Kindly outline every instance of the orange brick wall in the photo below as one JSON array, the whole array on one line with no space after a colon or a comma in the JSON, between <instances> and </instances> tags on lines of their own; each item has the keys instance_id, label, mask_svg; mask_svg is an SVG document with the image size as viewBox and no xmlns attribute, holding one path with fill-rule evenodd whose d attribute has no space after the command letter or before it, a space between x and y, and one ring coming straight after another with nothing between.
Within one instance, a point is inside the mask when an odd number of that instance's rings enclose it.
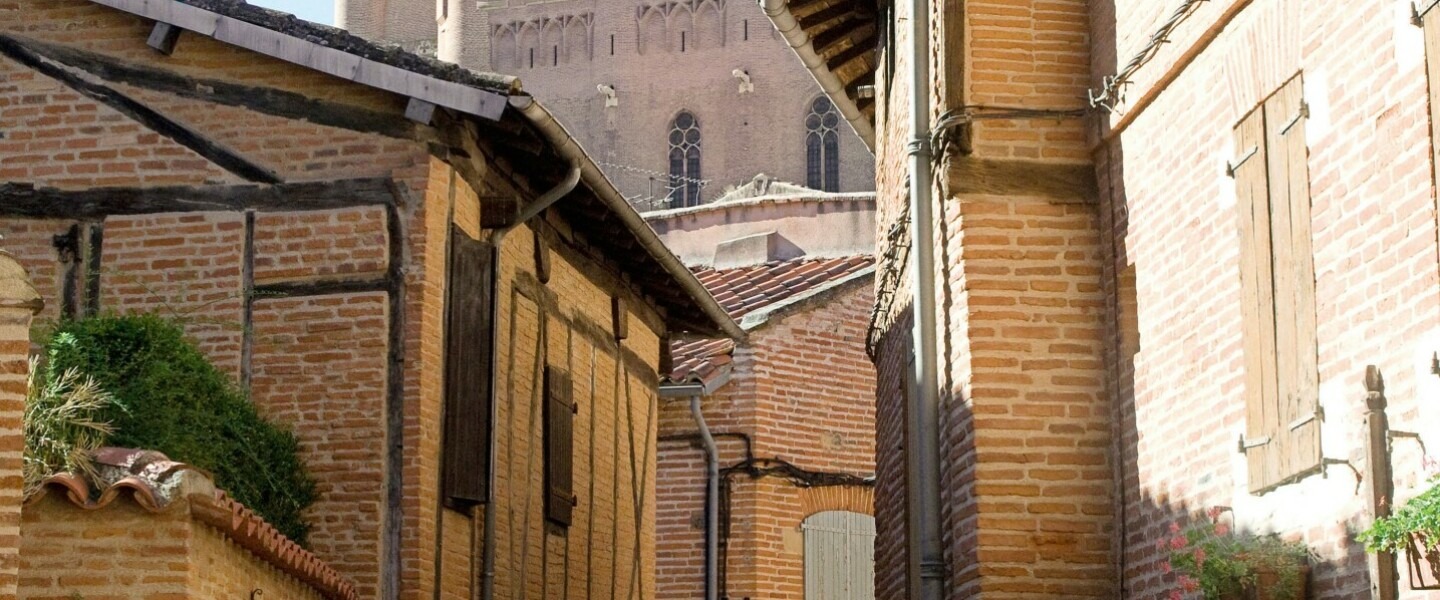
<instances>
[{"instance_id":1,"label":"orange brick wall","mask_svg":"<svg viewBox=\"0 0 1440 600\"><path fill-rule=\"evenodd\" d=\"M54 235L66 234L73 223L61 221L20 219L0 220L0 249L9 254L24 266L34 289L47 301L41 312L36 315L36 319L43 321L55 319L60 316L64 267L59 260L59 255L53 244Z\"/></svg>"},{"instance_id":2,"label":"orange brick wall","mask_svg":"<svg viewBox=\"0 0 1440 600\"><path fill-rule=\"evenodd\" d=\"M496 594L499 598L536 597L656 597L656 487L657 375L661 332L654 324L655 315L627 294L627 307L631 311L629 337L618 344L612 338L610 296L617 292L613 283L589 274L596 266L567 252L552 250L550 281L542 286L534 278L533 234L528 226L509 233L503 246L500 331L501 371L497 397L515 399L499 405L495 432L498 437L496 499L499 518ZM544 523L541 394L537 383L544 363L569 371L574 386L573 397L578 406L573 439L574 490L578 498L570 528L562 531Z\"/></svg>"},{"instance_id":3,"label":"orange brick wall","mask_svg":"<svg viewBox=\"0 0 1440 600\"><path fill-rule=\"evenodd\" d=\"M219 368L238 376L242 335L242 262L244 238L244 216L240 213L182 213L107 218L101 264L101 304L105 309L120 312L151 312L181 319L200 347Z\"/></svg>"},{"instance_id":4,"label":"orange brick wall","mask_svg":"<svg viewBox=\"0 0 1440 600\"><path fill-rule=\"evenodd\" d=\"M731 381L702 401L708 427L717 435L722 469L745 460L745 442L735 434L748 435L756 458L782 458L808 470L867 476L874 472L875 374L863 351L864 327L872 302L871 288L864 284L825 297L823 304L774 318L736 350ZM780 478L754 480L740 473L732 477L723 597L804 598L804 560L801 521L817 512L837 509L872 514L872 495L868 487L800 488ZM690 440L697 432L686 398L662 403L660 429L662 440L659 479L659 598L696 598L704 593L705 453Z\"/></svg>"},{"instance_id":5,"label":"orange brick wall","mask_svg":"<svg viewBox=\"0 0 1440 600\"><path fill-rule=\"evenodd\" d=\"M321 485L311 541L318 554L356 582L364 597L379 596L384 497L385 395L388 317L383 294L295 299L256 297L253 336L254 397L272 418L298 429L307 461ZM235 375L240 375L244 301L243 276L244 215L215 212L106 218L101 271L101 310L156 311L181 317L213 362ZM0 143L5 179L56 187L231 184L241 181L184 148L49 79L0 60L0 103L7 135ZM404 101L197 36L183 35L174 55L163 58L144 44L151 23L91 3L68 0L24 0L5 7L26 11L27 21L0 26L8 32L146 64L190 76L275 88L398 115ZM120 85L123 92L293 181L393 176L416 184L415 165L427 162L425 148L413 142L322 126ZM372 208L308 213L262 213L256 217L254 278L257 284L339 277L380 277L386 270L387 237L384 211ZM51 303L45 317L58 316L62 271L50 237L69 229L68 221L3 220L0 226ZM411 246L424 251L423 234ZM416 275L410 283L419 288L424 275ZM405 402L419 401L414 391Z\"/></svg>"},{"instance_id":6,"label":"orange brick wall","mask_svg":"<svg viewBox=\"0 0 1440 600\"><path fill-rule=\"evenodd\" d=\"M316 211L300 213L257 213L255 227L255 282L261 283L322 278L356 277L361 275L384 276L387 259L386 211L376 206L332 211Z\"/></svg>"},{"instance_id":7,"label":"orange brick wall","mask_svg":"<svg viewBox=\"0 0 1440 600\"><path fill-rule=\"evenodd\" d=\"M0 141L0 154L6 158L0 169L0 180L44 182L49 185L68 187L103 185L127 185L137 182L154 185L202 183L206 181L235 182L239 179L212 165L191 150L162 137L107 106L97 103L54 80L23 67L6 58L0 58L0 127L6 134Z\"/></svg>"},{"instance_id":8,"label":"orange brick wall","mask_svg":"<svg viewBox=\"0 0 1440 600\"><path fill-rule=\"evenodd\" d=\"M253 398L275 419L295 426L321 490L311 542L317 553L375 598L393 576L404 598L470 597L476 548L482 529L461 514L439 509L438 478L443 381L444 247L453 208L454 217L470 228L478 216L477 197L519 194L496 173L493 189L451 188L452 173L420 144L280 118L121 85L126 93L293 181L386 176L396 181L405 256L405 302L397 315L377 293L304 298L255 297L252 338ZM502 295L507 316L514 307L514 333L504 328L502 347L570 366L582 412L577 421L577 523L564 535L544 530L539 514L538 422L527 406L504 413L501 523L498 592L541 596L565 586L571 596L654 596L655 388L663 329L658 314L634 291L623 292L632 311L630 337L619 345L596 333L610 328L610 296L630 285L574 253L557 251L550 285L524 292L553 306L542 345L539 314L519 296ZM106 218L102 268L101 310L156 310L188 315L188 330L215 362L238 376L242 372L244 216L238 213L196 213ZM0 63L0 99L5 127L27 127L33 135L0 139L0 168L23 165L2 179L60 187L234 184L238 179L118 115L12 63ZM182 35L174 55L162 58L144 44L152 23L80 0L0 0L0 10L25 10L26 20L0 25L0 30L192 76L278 89L400 116L405 100L191 35ZM259 285L357 275L368 279L387 271L387 224L379 209L256 215L254 280ZM58 295L60 266L49 236L69 229L70 221L0 220L0 232L16 232L17 250L49 299ZM388 327L404 317L402 426L397 441L386 428ZM533 256L529 230L513 233L504 251L518 281ZM533 393L535 374L519 370L501 384L500 398ZM383 461L386 447L404 448L396 471ZM400 484L398 505L392 507L384 493L386 480ZM397 548L379 536L386 526L401 532ZM546 235L571 236L568 224L552 222ZM399 573L386 569L390 550L399 555ZM386 508L399 510L396 524Z\"/></svg>"},{"instance_id":9,"label":"orange brick wall","mask_svg":"<svg viewBox=\"0 0 1440 600\"><path fill-rule=\"evenodd\" d=\"M1072 110L1085 107L1085 91L1089 81L1088 6L1092 4L1083 0L969 0L962 13L946 12L943 20L932 17L932 27L945 27L945 19L958 20L958 14L964 14L965 47L961 50L959 35L945 39L947 56L945 65L942 104L947 109L971 106ZM975 127L975 154L986 158L1076 162L1083 163L1089 160L1084 121L1077 119L1060 120L1050 119L1018 120L980 120Z\"/></svg>"},{"instance_id":10,"label":"orange brick wall","mask_svg":"<svg viewBox=\"0 0 1440 600\"><path fill-rule=\"evenodd\" d=\"M318 592L244 550L215 529L193 521L183 498L160 513L152 513L124 497L99 510L84 510L57 494L52 494L24 508L22 523L20 598L53 598L198 599L248 598L256 588L265 595L298 600L320 600Z\"/></svg>"},{"instance_id":11,"label":"orange brick wall","mask_svg":"<svg viewBox=\"0 0 1440 600\"><path fill-rule=\"evenodd\" d=\"M352 579L361 597L373 598L379 595L381 533L385 498L384 453L385 374L387 305L383 292L301 298L259 298L255 304L253 324L255 340L251 393L268 417L295 428L309 469L318 482L318 500L309 510L311 550Z\"/></svg>"},{"instance_id":12,"label":"orange brick wall","mask_svg":"<svg viewBox=\"0 0 1440 600\"><path fill-rule=\"evenodd\" d=\"M40 309L38 294L30 284L22 266L9 254L0 249L0 599L15 599L19 564L21 503L24 487L22 476L22 456L25 444L23 421L27 391L28 362L30 346L30 328L33 314Z\"/></svg>"},{"instance_id":13,"label":"orange brick wall","mask_svg":"<svg viewBox=\"0 0 1440 600\"><path fill-rule=\"evenodd\" d=\"M1080 1L972 0L961 11L937 10L932 13L932 117L949 110L980 114L967 132L970 154L954 146L938 150L933 209L935 243L941 408L942 530L950 597L1113 598L1110 419L1104 385L1105 299L1101 285L1102 249L1094 190L1072 174L1090 163L1085 121L1073 118L987 119L987 111L1018 107L1069 112L1083 107L1090 66L1090 3ZM877 505L896 508L877 515L877 598L896 599L906 597L904 382L910 377L911 263L890 259L879 264L883 299L877 355ZM880 72L877 123L877 248L882 255L897 242L886 235L909 199L906 162L909 43L900 27L894 75ZM1036 184L1051 178L1065 183L1047 187Z\"/></svg>"}]
</instances>

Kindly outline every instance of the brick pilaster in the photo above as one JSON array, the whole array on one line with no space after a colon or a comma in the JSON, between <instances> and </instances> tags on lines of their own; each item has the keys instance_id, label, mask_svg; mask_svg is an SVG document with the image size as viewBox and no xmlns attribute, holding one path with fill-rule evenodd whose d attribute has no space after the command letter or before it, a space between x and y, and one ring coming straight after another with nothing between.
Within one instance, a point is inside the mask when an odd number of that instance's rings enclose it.
<instances>
[{"instance_id":1,"label":"brick pilaster","mask_svg":"<svg viewBox=\"0 0 1440 600\"><path fill-rule=\"evenodd\" d=\"M42 299L31 285L25 270L8 254L0 250L0 600L13 600L17 595L20 511L23 491L22 458L24 443L22 423L30 342L29 331L32 318L43 306Z\"/></svg>"}]
</instances>

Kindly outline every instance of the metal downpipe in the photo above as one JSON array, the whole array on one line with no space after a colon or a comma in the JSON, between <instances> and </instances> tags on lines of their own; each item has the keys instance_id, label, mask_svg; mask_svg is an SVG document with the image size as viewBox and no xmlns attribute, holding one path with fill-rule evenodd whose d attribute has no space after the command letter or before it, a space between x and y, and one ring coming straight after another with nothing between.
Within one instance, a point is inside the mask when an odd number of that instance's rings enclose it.
<instances>
[{"instance_id":1,"label":"metal downpipe","mask_svg":"<svg viewBox=\"0 0 1440 600\"><path fill-rule=\"evenodd\" d=\"M705 600L717 600L719 595L718 584L718 562L719 470L718 448L705 420L701 408L701 396L697 394L690 397L690 409L701 436L706 454L706 472L707 476L705 514Z\"/></svg>"},{"instance_id":2,"label":"metal downpipe","mask_svg":"<svg viewBox=\"0 0 1440 600\"><path fill-rule=\"evenodd\" d=\"M487 493L484 514L483 556L481 578L481 600L493 600L494 596L496 532L497 509L495 499L497 436L492 432L498 417L498 403L495 398L499 383L498 352L500 341L498 324L500 320L498 293L492 295L491 320L491 339L490 392L492 397L490 404L490 420L492 431L490 438ZM500 285L502 246L506 234L536 216L574 190L580 180L581 168L575 164L564 179L524 208L515 222L503 228L495 230L490 237L493 255L491 262L491 282L497 289Z\"/></svg>"},{"instance_id":3,"label":"metal downpipe","mask_svg":"<svg viewBox=\"0 0 1440 600\"><path fill-rule=\"evenodd\" d=\"M915 354L911 374L914 393L907 399L910 418L906 424L906 477L910 485L907 495L908 596L913 600L941 600L944 596L945 566L941 537L939 422L940 413L938 384L934 240L930 135L930 97L929 74L930 7L928 0L910 0L911 19L911 55L910 140L907 146L910 182L910 225L913 262L911 275L912 307L912 342Z\"/></svg>"}]
</instances>

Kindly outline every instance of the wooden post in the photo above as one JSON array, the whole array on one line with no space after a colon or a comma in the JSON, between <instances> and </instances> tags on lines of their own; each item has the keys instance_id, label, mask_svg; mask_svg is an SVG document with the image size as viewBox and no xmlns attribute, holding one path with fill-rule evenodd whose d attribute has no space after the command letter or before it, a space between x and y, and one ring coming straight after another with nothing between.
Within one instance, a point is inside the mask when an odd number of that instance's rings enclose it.
<instances>
[{"instance_id":1,"label":"wooden post","mask_svg":"<svg viewBox=\"0 0 1440 600\"><path fill-rule=\"evenodd\" d=\"M23 497L22 456L24 446L23 415L26 392L30 343L29 330L32 318L43 306L43 301L31 285L23 267L9 255L0 250L0 481L5 482L0 488L0 600L14 600L17 593L20 541L20 514Z\"/></svg>"},{"instance_id":2,"label":"wooden post","mask_svg":"<svg viewBox=\"0 0 1440 600\"><path fill-rule=\"evenodd\" d=\"M1372 520L1389 516L1393 495L1393 482L1389 449L1389 427L1386 412L1387 400L1385 395L1383 377L1376 366L1370 364L1366 367L1365 386L1367 391L1365 420L1368 433L1366 478L1369 482L1370 492L1368 499ZM1392 552L1368 553L1372 600L1395 600L1398 596L1398 578L1396 558Z\"/></svg>"}]
</instances>

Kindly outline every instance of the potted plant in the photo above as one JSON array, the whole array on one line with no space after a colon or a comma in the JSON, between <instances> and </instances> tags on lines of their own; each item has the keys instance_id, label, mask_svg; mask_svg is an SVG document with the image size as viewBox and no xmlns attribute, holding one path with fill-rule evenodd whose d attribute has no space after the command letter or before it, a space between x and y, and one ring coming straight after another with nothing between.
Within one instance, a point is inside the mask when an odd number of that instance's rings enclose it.
<instances>
[{"instance_id":1,"label":"potted plant","mask_svg":"<svg viewBox=\"0 0 1440 600\"><path fill-rule=\"evenodd\" d=\"M1412 588L1421 589L1440 589L1440 583L1436 582L1435 574L1440 572L1440 475L1429 478L1430 488L1407 502L1390 516L1377 519L1370 527L1360 533L1357 538L1371 552L1389 551L1397 555L1404 553L1411 565Z\"/></svg>"},{"instance_id":2,"label":"potted plant","mask_svg":"<svg viewBox=\"0 0 1440 600\"><path fill-rule=\"evenodd\" d=\"M1162 571L1176 574L1176 587L1169 592L1171 600L1180 600L1188 593L1201 592L1206 600L1302 600L1306 597L1309 568L1309 551L1303 543L1286 541L1274 535L1238 534L1219 520L1224 509L1216 508L1207 512L1208 519L1184 528L1174 522L1170 526L1170 536L1157 542L1157 549L1169 551L1169 558L1161 563Z\"/></svg>"}]
</instances>

